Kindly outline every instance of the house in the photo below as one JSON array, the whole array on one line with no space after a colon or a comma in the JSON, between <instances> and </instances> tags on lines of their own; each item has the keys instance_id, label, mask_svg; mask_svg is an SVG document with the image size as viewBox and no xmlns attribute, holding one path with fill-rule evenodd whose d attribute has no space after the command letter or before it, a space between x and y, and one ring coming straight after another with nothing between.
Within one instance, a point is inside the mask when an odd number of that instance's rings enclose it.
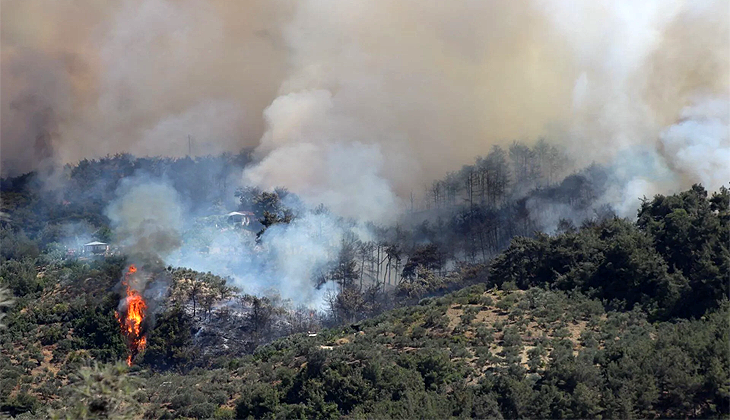
<instances>
[{"instance_id":1,"label":"house","mask_svg":"<svg viewBox=\"0 0 730 420\"><path fill-rule=\"evenodd\" d=\"M228 223L232 225L235 225L247 227L251 225L253 222L257 222L254 213L247 211L233 211L226 215Z\"/></svg>"},{"instance_id":2,"label":"house","mask_svg":"<svg viewBox=\"0 0 730 420\"><path fill-rule=\"evenodd\" d=\"M264 228L264 227L256 216L256 215L249 211L233 211L223 216L229 226L241 227L246 230L253 232L257 232Z\"/></svg>"},{"instance_id":3,"label":"house","mask_svg":"<svg viewBox=\"0 0 730 420\"><path fill-rule=\"evenodd\" d=\"M89 255L102 255L106 254L109 250L109 245L106 243L95 241L83 245L83 250L84 254Z\"/></svg>"}]
</instances>

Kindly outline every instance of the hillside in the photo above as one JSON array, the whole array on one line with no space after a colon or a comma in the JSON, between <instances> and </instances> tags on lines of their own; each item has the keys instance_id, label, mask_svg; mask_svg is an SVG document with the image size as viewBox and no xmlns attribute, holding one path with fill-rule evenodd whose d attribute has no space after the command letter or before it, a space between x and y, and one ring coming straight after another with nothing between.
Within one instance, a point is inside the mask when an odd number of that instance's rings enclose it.
<instances>
[{"instance_id":1,"label":"hillside","mask_svg":"<svg viewBox=\"0 0 730 420\"><path fill-rule=\"evenodd\" d=\"M0 226L3 241L0 280L5 294L0 332L0 411L15 418L121 418L445 418L449 417L614 418L720 417L730 415L730 375L728 277L730 230L730 194L726 188L711 195L697 185L686 192L643 201L636 223L616 217L585 221L579 228L565 223L556 234L516 238L488 264L463 264L454 270L442 272L434 246L422 245L410 256L391 295L389 302L365 311L319 313L276 297L245 295L215 274L165 266L151 258L134 269L145 274L149 318L141 325L146 347L131 349L128 335L120 329L119 312L124 308L123 287L132 266L125 255L69 258L52 246L40 247L20 230ZM336 306L349 299L365 308L369 292L350 283L332 302ZM344 278L356 279L353 259L340 257L332 272ZM448 288L471 285L440 297Z\"/></svg>"},{"instance_id":2,"label":"hillside","mask_svg":"<svg viewBox=\"0 0 730 420\"><path fill-rule=\"evenodd\" d=\"M727 0L630 1L504 0L500 1L176 0L0 0L0 419L250 419L641 418L730 418L730 19Z\"/></svg>"},{"instance_id":3,"label":"hillside","mask_svg":"<svg viewBox=\"0 0 730 420\"><path fill-rule=\"evenodd\" d=\"M605 312L599 302L575 295L534 288L525 291L485 290L483 286L474 286L440 298L425 299L416 306L396 310L355 325L321 331L316 337L298 333L257 349L250 357L221 359L209 368L176 373L118 366L84 368L80 351L60 363L52 358L53 346L41 346L40 364L32 368L37 379L25 387L48 398L58 408L56 414L72 418L87 415L130 413L137 418L248 418L313 418L346 416L354 418L541 417L708 417L726 412L728 360L728 304L702 320L651 324L643 312ZM14 398L17 405L23 402L19 394ZM33 405L31 396L25 403Z\"/></svg>"}]
</instances>

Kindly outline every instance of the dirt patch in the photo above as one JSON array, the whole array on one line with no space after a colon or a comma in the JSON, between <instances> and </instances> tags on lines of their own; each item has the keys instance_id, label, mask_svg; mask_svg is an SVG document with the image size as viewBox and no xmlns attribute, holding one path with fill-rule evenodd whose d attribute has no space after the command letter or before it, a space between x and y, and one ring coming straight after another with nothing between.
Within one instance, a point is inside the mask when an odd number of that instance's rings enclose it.
<instances>
[{"instance_id":1,"label":"dirt patch","mask_svg":"<svg viewBox=\"0 0 730 420\"><path fill-rule=\"evenodd\" d=\"M446 310L446 315L449 320L449 324L446 330L450 331L454 329L461 321L461 316L464 312L462 305L455 305Z\"/></svg>"},{"instance_id":2,"label":"dirt patch","mask_svg":"<svg viewBox=\"0 0 730 420\"><path fill-rule=\"evenodd\" d=\"M484 324L491 327L494 323L500 320L507 323L508 318L505 314L504 316L501 311L495 308L489 308L491 309L481 311L476 315L475 322Z\"/></svg>"}]
</instances>

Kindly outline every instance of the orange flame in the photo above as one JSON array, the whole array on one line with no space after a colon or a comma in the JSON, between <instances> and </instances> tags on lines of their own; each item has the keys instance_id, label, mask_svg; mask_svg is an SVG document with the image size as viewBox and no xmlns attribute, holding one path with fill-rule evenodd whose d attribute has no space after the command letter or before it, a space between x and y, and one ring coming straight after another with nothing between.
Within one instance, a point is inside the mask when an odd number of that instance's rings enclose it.
<instances>
[{"instance_id":1,"label":"orange flame","mask_svg":"<svg viewBox=\"0 0 730 420\"><path fill-rule=\"evenodd\" d=\"M117 311L116 316L120 324L123 333L127 339L129 350L129 354L127 360L127 364L131 366L133 358L143 350L146 346L146 337L141 334L141 326L146 314L147 305L141 294L130 286L130 280L133 274L137 272L137 267L131 264L126 273L122 282L126 289L126 297L124 300L124 316L121 316Z\"/></svg>"}]
</instances>

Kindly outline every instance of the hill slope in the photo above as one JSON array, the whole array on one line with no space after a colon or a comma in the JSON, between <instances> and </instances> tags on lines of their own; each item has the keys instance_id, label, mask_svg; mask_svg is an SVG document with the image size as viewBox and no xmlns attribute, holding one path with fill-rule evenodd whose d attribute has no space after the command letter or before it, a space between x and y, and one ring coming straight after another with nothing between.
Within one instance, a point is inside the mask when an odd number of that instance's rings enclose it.
<instances>
[{"instance_id":1,"label":"hill slope","mask_svg":"<svg viewBox=\"0 0 730 420\"><path fill-rule=\"evenodd\" d=\"M157 269L170 285L165 307L159 311L147 348L135 361L135 367L96 364L124 360L127 352L114 312L121 298L115 288L126 263L123 257L94 261L62 260L51 251L31 254L22 235L2 244L23 258L11 258L0 264L0 282L17 296L0 332L0 411L19 418L36 418L45 414L69 418L127 417L138 418L359 418L534 417L543 418L714 417L730 415L730 361L727 288L730 233L730 194L725 188L710 197L700 186L683 193L644 202L637 223L615 218L586 223L579 229L567 227L563 233L516 239L491 265L488 278L470 279L481 283L444 296L422 299L417 305L394 310L361 322L309 334L294 334L252 350L262 337L294 332L262 330L260 320L285 315L273 302L250 296L240 296L249 309L225 321L202 300L198 310L183 285L194 285L212 297L227 295L226 279L189 270ZM224 329L241 344L231 348L204 337ZM402 279L402 287L418 286L417 281L444 281L426 268L414 279ZM205 350L213 341L217 351ZM217 322L219 328L201 328Z\"/></svg>"},{"instance_id":2,"label":"hill slope","mask_svg":"<svg viewBox=\"0 0 730 420\"><path fill-rule=\"evenodd\" d=\"M155 372L134 367L81 368L58 393L57 413L76 418L97 405L100 412L132 413L149 418L195 417L200 418L334 418L345 416L354 418L539 417L707 417L727 413L729 359L727 318L730 314L727 304L702 320L651 324L642 311L605 313L600 302L576 295L533 288L526 291L485 291L483 286L476 286L439 298L426 299L416 306L396 310L356 325L321 331L316 337L299 333L258 348L253 356L220 360L210 369L194 369L185 373ZM67 359L64 369L79 365Z\"/></svg>"}]
</instances>

